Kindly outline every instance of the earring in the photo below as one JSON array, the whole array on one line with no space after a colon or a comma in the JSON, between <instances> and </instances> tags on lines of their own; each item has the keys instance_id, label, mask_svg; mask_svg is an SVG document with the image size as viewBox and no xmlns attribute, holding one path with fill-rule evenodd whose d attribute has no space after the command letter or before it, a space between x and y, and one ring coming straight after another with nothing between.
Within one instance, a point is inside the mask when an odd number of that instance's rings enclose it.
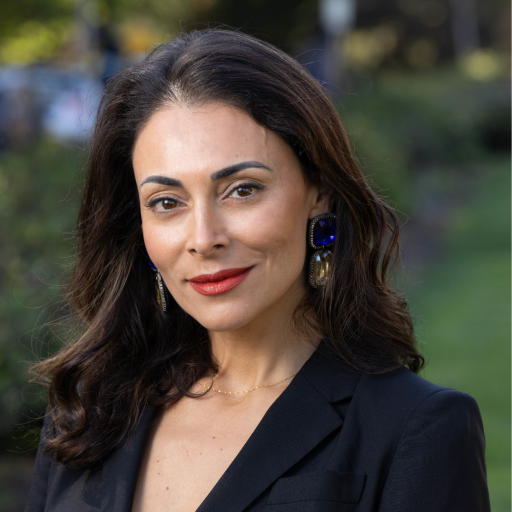
<instances>
[{"instance_id":1,"label":"earring","mask_svg":"<svg viewBox=\"0 0 512 512\"><path fill-rule=\"evenodd\" d=\"M167 308L166 303L164 291L163 282L161 275L159 271L157 271L156 276L157 301L161 309L165 312Z\"/></svg>"},{"instance_id":2,"label":"earring","mask_svg":"<svg viewBox=\"0 0 512 512\"><path fill-rule=\"evenodd\" d=\"M330 278L330 269L332 258L332 252L324 248L333 245L336 239L336 215L331 213L317 216L311 220L309 227L309 241L311 248L318 250L310 257L309 280L310 284L315 288L324 286Z\"/></svg>"},{"instance_id":3,"label":"earring","mask_svg":"<svg viewBox=\"0 0 512 512\"><path fill-rule=\"evenodd\" d=\"M160 273L154 264L149 260L150 265L154 272L156 273L155 280L156 296L158 304L164 312L167 310L164 288L163 280Z\"/></svg>"}]
</instances>

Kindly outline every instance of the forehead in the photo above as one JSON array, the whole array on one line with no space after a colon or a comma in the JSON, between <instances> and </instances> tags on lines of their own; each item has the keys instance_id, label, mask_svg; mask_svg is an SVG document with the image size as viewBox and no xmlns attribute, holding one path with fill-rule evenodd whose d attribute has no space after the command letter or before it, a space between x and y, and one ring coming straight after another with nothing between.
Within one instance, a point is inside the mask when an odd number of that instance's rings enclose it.
<instances>
[{"instance_id":1,"label":"forehead","mask_svg":"<svg viewBox=\"0 0 512 512\"><path fill-rule=\"evenodd\" d=\"M276 134L255 122L247 113L233 107L220 104L213 104L197 107L192 107L176 104L172 104L154 113L140 132L135 142L133 153L133 164L136 175L147 170L163 172L170 169L174 173L190 172L192 170L204 170L209 172L243 160L258 160L265 164L277 165L284 159L295 158L291 148Z\"/></svg>"}]
</instances>

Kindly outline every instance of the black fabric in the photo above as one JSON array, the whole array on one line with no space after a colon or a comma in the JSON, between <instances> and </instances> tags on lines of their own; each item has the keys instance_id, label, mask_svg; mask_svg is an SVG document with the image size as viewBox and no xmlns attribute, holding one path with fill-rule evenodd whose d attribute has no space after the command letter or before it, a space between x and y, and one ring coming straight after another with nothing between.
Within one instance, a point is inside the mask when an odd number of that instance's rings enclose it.
<instances>
[{"instance_id":1,"label":"black fabric","mask_svg":"<svg viewBox=\"0 0 512 512\"><path fill-rule=\"evenodd\" d=\"M328 357L319 349L313 354L283 393L269 409L254 432L228 469L197 510L203 512L489 512L490 508L486 480L483 427L477 404L469 395L432 384L404 368L382 375L360 375L349 370L340 362ZM26 512L68 512L81 511L130 512L140 463L149 427L155 411L149 406L129 442L105 462L99 471L73 470L55 464L47 455L43 455L44 432L36 461L32 486Z\"/></svg>"},{"instance_id":2,"label":"black fabric","mask_svg":"<svg viewBox=\"0 0 512 512\"><path fill-rule=\"evenodd\" d=\"M307 501L324 501L355 504L359 503L366 479L365 475L356 475L349 473L344 473L333 471L322 471L310 473L302 474L296 476L279 479L273 487L266 505L275 505L295 503L299 503Z\"/></svg>"}]
</instances>

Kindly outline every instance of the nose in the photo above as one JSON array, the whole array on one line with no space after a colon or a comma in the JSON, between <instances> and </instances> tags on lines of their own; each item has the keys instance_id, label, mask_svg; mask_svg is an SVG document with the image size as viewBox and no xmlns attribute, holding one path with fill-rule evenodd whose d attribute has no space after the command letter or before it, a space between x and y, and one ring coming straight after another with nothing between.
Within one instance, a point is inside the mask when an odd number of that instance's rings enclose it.
<instances>
[{"instance_id":1,"label":"nose","mask_svg":"<svg viewBox=\"0 0 512 512\"><path fill-rule=\"evenodd\" d=\"M214 208L209 208L204 207L195 209L190 218L190 232L187 241L186 248L189 253L205 257L211 257L220 251L229 247L230 241L224 222Z\"/></svg>"}]
</instances>

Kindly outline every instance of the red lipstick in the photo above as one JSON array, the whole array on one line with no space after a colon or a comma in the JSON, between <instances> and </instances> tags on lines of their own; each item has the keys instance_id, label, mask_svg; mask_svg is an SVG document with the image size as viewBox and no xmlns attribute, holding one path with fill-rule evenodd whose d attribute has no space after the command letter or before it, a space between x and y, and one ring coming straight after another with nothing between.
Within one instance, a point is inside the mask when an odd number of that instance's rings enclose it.
<instances>
[{"instance_id":1,"label":"red lipstick","mask_svg":"<svg viewBox=\"0 0 512 512\"><path fill-rule=\"evenodd\" d=\"M197 276L189 279L190 285L199 293L206 295L215 295L227 292L240 284L249 274L253 267L243 268L225 269L213 274L206 274Z\"/></svg>"}]
</instances>

